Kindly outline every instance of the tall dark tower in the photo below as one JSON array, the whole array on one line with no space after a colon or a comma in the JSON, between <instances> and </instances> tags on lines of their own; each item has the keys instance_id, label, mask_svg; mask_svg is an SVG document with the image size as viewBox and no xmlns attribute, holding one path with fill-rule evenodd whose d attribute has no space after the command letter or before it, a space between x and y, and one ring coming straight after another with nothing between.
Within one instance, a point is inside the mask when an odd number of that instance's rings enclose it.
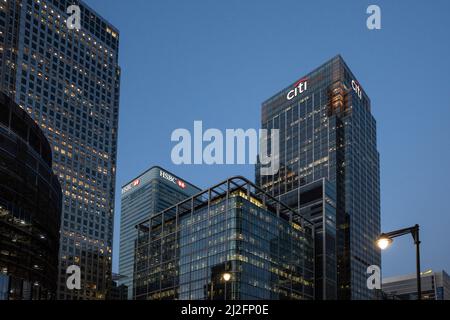
<instances>
[{"instance_id":1,"label":"tall dark tower","mask_svg":"<svg viewBox=\"0 0 450 320\"><path fill-rule=\"evenodd\" d=\"M53 170L59 179L63 192L59 262L58 299L105 299L111 280L111 266L118 124L120 69L118 62L119 33L113 26L82 2L77 0L5 0L0 5L0 88L29 114L41 128L50 143L53 153ZM66 268L71 265L78 265L81 269L81 290L68 290L66 286ZM68 28L66 21L69 16L66 12L70 5L78 5L81 13L81 30Z\"/></svg>"},{"instance_id":2,"label":"tall dark tower","mask_svg":"<svg viewBox=\"0 0 450 320\"><path fill-rule=\"evenodd\" d=\"M201 190L192 184L178 177L174 174L158 166L154 166L147 170L131 181L122 187L121 198L120 250L119 253L119 271L123 279L119 281L119 284L126 286L127 290L126 299L132 299L134 294L134 281L133 281L135 262L135 251L138 232L136 225L151 218L155 214L183 200L200 192Z\"/></svg>"},{"instance_id":3,"label":"tall dark tower","mask_svg":"<svg viewBox=\"0 0 450 320\"><path fill-rule=\"evenodd\" d=\"M280 129L280 170L276 175L260 176L258 165L256 172L257 183L270 194L279 198L308 217L316 226L315 240L316 244L316 299L372 299L376 296L366 285L367 276L366 272L368 265L381 265L380 251L373 245L380 232L380 186L379 155L377 150L376 129L376 122L371 113L371 106L369 98L341 56L336 56L321 66L264 102L262 106L262 129Z\"/></svg>"}]
</instances>

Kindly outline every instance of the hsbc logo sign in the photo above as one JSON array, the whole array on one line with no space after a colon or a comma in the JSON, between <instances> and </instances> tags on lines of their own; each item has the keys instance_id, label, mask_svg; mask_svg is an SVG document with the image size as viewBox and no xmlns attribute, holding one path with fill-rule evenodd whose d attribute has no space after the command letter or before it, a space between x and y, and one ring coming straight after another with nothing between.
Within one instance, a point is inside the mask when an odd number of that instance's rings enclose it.
<instances>
[{"instance_id":1,"label":"hsbc logo sign","mask_svg":"<svg viewBox=\"0 0 450 320\"><path fill-rule=\"evenodd\" d=\"M302 78L294 84L294 88L288 92L287 96L287 100L289 100L289 101L293 99L307 90L308 79L306 78Z\"/></svg>"},{"instance_id":2,"label":"hsbc logo sign","mask_svg":"<svg viewBox=\"0 0 450 320\"><path fill-rule=\"evenodd\" d=\"M352 87L355 92L358 96L361 101L362 98L362 89L360 85L357 81L353 80L352 81Z\"/></svg>"},{"instance_id":3,"label":"hsbc logo sign","mask_svg":"<svg viewBox=\"0 0 450 320\"><path fill-rule=\"evenodd\" d=\"M186 183L179 179L178 179L164 171L160 170L160 177L164 178L166 180L175 184L179 187L183 189L187 188L186 187Z\"/></svg>"},{"instance_id":4,"label":"hsbc logo sign","mask_svg":"<svg viewBox=\"0 0 450 320\"><path fill-rule=\"evenodd\" d=\"M140 179L137 179L135 180L126 186L122 188L121 193L123 194L127 192L140 185Z\"/></svg>"}]
</instances>

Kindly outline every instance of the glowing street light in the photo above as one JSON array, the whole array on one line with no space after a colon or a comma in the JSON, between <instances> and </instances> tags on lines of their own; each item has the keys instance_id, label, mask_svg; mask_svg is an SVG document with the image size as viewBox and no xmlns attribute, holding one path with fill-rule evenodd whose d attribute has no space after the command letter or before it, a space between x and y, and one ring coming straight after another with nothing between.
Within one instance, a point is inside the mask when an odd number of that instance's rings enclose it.
<instances>
[{"instance_id":1,"label":"glowing street light","mask_svg":"<svg viewBox=\"0 0 450 320\"><path fill-rule=\"evenodd\" d=\"M376 245L382 250L386 249L393 243L393 238L407 234L411 234L413 238L416 249L416 263L417 285L417 299L421 301L421 286L420 263L420 249L419 230L419 226L417 223L415 226L381 234L376 241Z\"/></svg>"},{"instance_id":2,"label":"glowing street light","mask_svg":"<svg viewBox=\"0 0 450 320\"><path fill-rule=\"evenodd\" d=\"M225 283L224 284L224 300L228 299L227 298L227 284L231 279L231 273L226 272L222 275L222 279L223 279Z\"/></svg>"},{"instance_id":3,"label":"glowing street light","mask_svg":"<svg viewBox=\"0 0 450 320\"><path fill-rule=\"evenodd\" d=\"M231 274L229 273L224 273L222 276L223 280L226 282L230 281L231 277Z\"/></svg>"},{"instance_id":4,"label":"glowing street light","mask_svg":"<svg viewBox=\"0 0 450 320\"><path fill-rule=\"evenodd\" d=\"M381 250L385 250L386 249L392 244L393 240L389 238L381 236L380 237L377 241L377 245Z\"/></svg>"}]
</instances>

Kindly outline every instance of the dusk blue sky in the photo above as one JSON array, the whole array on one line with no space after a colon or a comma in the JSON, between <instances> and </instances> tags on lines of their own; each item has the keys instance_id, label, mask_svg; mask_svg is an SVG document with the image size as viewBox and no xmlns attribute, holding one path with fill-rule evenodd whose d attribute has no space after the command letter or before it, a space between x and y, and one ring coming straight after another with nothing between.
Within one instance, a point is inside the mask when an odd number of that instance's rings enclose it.
<instances>
[{"instance_id":1,"label":"dusk blue sky","mask_svg":"<svg viewBox=\"0 0 450 320\"><path fill-rule=\"evenodd\" d=\"M254 180L254 166L177 166L172 164L170 155L173 144L169 138L175 128L192 129L194 120L202 120L205 128L259 128L261 102L337 54L341 54L371 99L373 113L378 125L378 147L381 157L381 189L382 231L388 231L420 223L422 242L422 268L445 269L450 272L450 207L445 199L450 198L450 124L450 39L449 30L450 1L315 1L281 1L197 0L193 1L117 0L85 0L88 4L120 30L120 63L122 71L114 247L114 271L118 272L118 256L120 209L120 186L151 166L160 165L200 187L207 187L233 175L244 175ZM415 253L411 237L397 238L391 248L383 253L383 276L415 272ZM370 31L366 28L366 8L371 4L380 5L382 12L382 30Z\"/></svg>"}]
</instances>

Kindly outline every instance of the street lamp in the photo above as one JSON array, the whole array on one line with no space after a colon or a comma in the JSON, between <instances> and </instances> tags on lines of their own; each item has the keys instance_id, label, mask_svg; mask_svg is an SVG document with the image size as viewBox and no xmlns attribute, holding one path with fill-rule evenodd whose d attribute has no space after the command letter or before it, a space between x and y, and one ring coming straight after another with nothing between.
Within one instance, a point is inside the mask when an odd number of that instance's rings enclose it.
<instances>
[{"instance_id":1,"label":"street lamp","mask_svg":"<svg viewBox=\"0 0 450 320\"><path fill-rule=\"evenodd\" d=\"M382 238L380 237L377 241L377 245L381 250L385 250L386 248L390 246L393 241L392 239L384 237Z\"/></svg>"},{"instance_id":2,"label":"street lamp","mask_svg":"<svg viewBox=\"0 0 450 320\"><path fill-rule=\"evenodd\" d=\"M227 284L231 279L231 274L227 272L226 272L222 275L222 279L223 279L225 283L224 284L224 300L228 299L227 298Z\"/></svg>"},{"instance_id":3,"label":"street lamp","mask_svg":"<svg viewBox=\"0 0 450 320\"><path fill-rule=\"evenodd\" d=\"M416 263L417 285L417 292L418 300L421 300L421 286L420 263L420 249L419 230L419 226L417 223L415 226L381 234L376 241L377 246L382 250L386 249L393 243L393 238L401 236L407 234L411 234L413 238L414 242L416 246Z\"/></svg>"},{"instance_id":4,"label":"street lamp","mask_svg":"<svg viewBox=\"0 0 450 320\"><path fill-rule=\"evenodd\" d=\"M224 273L223 276L223 280L226 282L230 281L231 277L231 274L229 273Z\"/></svg>"}]
</instances>

